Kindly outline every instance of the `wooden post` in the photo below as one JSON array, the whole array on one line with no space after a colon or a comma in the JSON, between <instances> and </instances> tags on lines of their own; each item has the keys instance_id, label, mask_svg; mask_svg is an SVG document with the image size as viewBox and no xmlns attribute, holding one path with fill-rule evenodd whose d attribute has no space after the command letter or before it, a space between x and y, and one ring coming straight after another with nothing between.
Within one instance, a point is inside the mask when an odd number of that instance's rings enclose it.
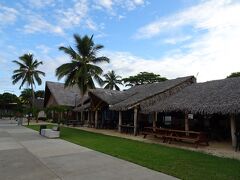
<instances>
[{"instance_id":1,"label":"wooden post","mask_svg":"<svg viewBox=\"0 0 240 180\"><path fill-rule=\"evenodd\" d=\"M189 124L188 113L185 112L185 131L189 131Z\"/></svg>"},{"instance_id":2,"label":"wooden post","mask_svg":"<svg viewBox=\"0 0 240 180\"><path fill-rule=\"evenodd\" d=\"M189 131L189 123L188 114L189 113L185 112L185 131ZM189 136L189 133L186 133L186 136Z\"/></svg>"},{"instance_id":3,"label":"wooden post","mask_svg":"<svg viewBox=\"0 0 240 180\"><path fill-rule=\"evenodd\" d=\"M137 122L138 114L138 110L136 106L134 109L134 134L136 137L137 133Z\"/></svg>"},{"instance_id":4,"label":"wooden post","mask_svg":"<svg viewBox=\"0 0 240 180\"><path fill-rule=\"evenodd\" d=\"M118 130L121 134L121 130L122 120L122 113L123 112L119 111L119 121Z\"/></svg>"},{"instance_id":5,"label":"wooden post","mask_svg":"<svg viewBox=\"0 0 240 180\"><path fill-rule=\"evenodd\" d=\"M232 114L230 116L230 123L231 131L232 145L234 147L236 147L236 138L235 134L236 130L236 125L235 116L236 115Z\"/></svg>"},{"instance_id":6,"label":"wooden post","mask_svg":"<svg viewBox=\"0 0 240 180\"><path fill-rule=\"evenodd\" d=\"M88 116L87 123L89 127L91 117L90 116L90 111L88 109Z\"/></svg>"},{"instance_id":7,"label":"wooden post","mask_svg":"<svg viewBox=\"0 0 240 180\"><path fill-rule=\"evenodd\" d=\"M95 114L95 128L97 128L98 118L98 111L96 109Z\"/></svg>"},{"instance_id":8,"label":"wooden post","mask_svg":"<svg viewBox=\"0 0 240 180\"><path fill-rule=\"evenodd\" d=\"M153 130L156 131L156 128L155 130L156 126L157 118L158 113L156 112L154 113L153 126Z\"/></svg>"},{"instance_id":9,"label":"wooden post","mask_svg":"<svg viewBox=\"0 0 240 180\"><path fill-rule=\"evenodd\" d=\"M78 122L79 120L79 112L76 112L76 118Z\"/></svg>"}]
</instances>

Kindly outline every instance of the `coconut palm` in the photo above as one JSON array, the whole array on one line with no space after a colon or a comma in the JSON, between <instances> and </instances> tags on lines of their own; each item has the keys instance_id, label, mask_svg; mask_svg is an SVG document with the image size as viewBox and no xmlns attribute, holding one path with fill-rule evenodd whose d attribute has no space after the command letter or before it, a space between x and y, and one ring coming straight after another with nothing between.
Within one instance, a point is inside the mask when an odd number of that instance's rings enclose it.
<instances>
[{"instance_id":1,"label":"coconut palm","mask_svg":"<svg viewBox=\"0 0 240 180\"><path fill-rule=\"evenodd\" d=\"M109 60L107 57L103 56L97 57L97 53L104 47L103 45L95 44L93 41L93 34L90 38L86 35L83 37L79 36L78 34L74 34L74 39L76 44L74 49L70 46L66 47L62 46L58 48L65 53L70 56L71 60L69 63L66 63L60 66L56 69L56 75L59 79L63 79L61 78L65 77L65 87L70 86L76 85L79 87L80 91L80 96L83 97L83 96L88 90L89 89L94 89L95 87L94 81L98 83L100 85L102 84L102 80L100 76L101 75L103 71L97 64L103 62L108 62L109 64ZM81 118L82 120L82 115Z\"/></svg>"},{"instance_id":2,"label":"coconut palm","mask_svg":"<svg viewBox=\"0 0 240 180\"><path fill-rule=\"evenodd\" d=\"M23 56L19 57L19 61L15 60L13 62L19 66L19 68L13 71L12 82L14 84L15 84L21 80L21 83L19 89L21 89L25 83L27 86L31 88L32 92L32 106L34 103L34 89L35 83L36 81L38 85L41 85L42 83L42 79L41 81L40 75L45 76L45 73L37 69L39 66L39 65L43 64L43 62L36 59L34 61L34 55L32 54L24 54Z\"/></svg>"},{"instance_id":3,"label":"coconut palm","mask_svg":"<svg viewBox=\"0 0 240 180\"><path fill-rule=\"evenodd\" d=\"M34 59L34 55L32 54L24 54L24 55L19 57L19 61L15 60L12 62L19 66L19 68L13 71L12 82L14 84L15 84L20 81L21 81L21 83L19 89L21 89L25 83L28 87L30 87L31 88L32 98L31 106L33 107L34 105L34 87L37 81L38 86L39 85L41 85L42 81L40 77L40 75L45 76L45 73L37 69L39 66L39 65L43 64L43 62L36 59Z\"/></svg>"},{"instance_id":4,"label":"coconut palm","mask_svg":"<svg viewBox=\"0 0 240 180\"><path fill-rule=\"evenodd\" d=\"M109 71L106 75L105 73L104 76L105 80L103 81L105 85L106 84L104 88L107 89L111 89L111 90L115 89L116 90L120 90L119 86L118 85L118 84L122 85L122 83L121 76L117 75L116 75L115 71L111 70L113 71Z\"/></svg>"}]
</instances>

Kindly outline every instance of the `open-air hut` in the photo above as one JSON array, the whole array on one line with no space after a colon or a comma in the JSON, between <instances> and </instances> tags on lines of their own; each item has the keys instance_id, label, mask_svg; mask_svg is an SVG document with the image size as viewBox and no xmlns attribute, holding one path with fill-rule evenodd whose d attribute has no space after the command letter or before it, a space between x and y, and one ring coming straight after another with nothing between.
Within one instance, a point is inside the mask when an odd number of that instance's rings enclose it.
<instances>
[{"instance_id":1,"label":"open-air hut","mask_svg":"<svg viewBox=\"0 0 240 180\"><path fill-rule=\"evenodd\" d=\"M119 131L121 131L121 127L123 127L123 118L125 113L128 113L128 117L127 115L128 120L127 121L133 122L131 126L133 129L134 135L136 135L139 128L138 126L145 126L143 125L142 125L148 116L139 113L142 107L154 105L155 103L160 102L164 99L176 93L190 85L196 82L196 81L195 77L191 76L186 76L188 77L184 77L166 81L155 83L136 86L125 91L120 95L126 98L110 106L110 110L114 110L119 112Z\"/></svg>"},{"instance_id":2,"label":"open-air hut","mask_svg":"<svg viewBox=\"0 0 240 180\"><path fill-rule=\"evenodd\" d=\"M72 109L77 106L76 105L80 103L80 91L78 87L76 86L68 87L64 87L64 85L63 83L53 82L47 81L45 87L44 108L45 107L53 107L62 106L70 108L68 109ZM72 111L70 111L67 116L71 119L76 119L76 114ZM53 116L54 116L53 112L52 115Z\"/></svg>"},{"instance_id":3,"label":"open-air hut","mask_svg":"<svg viewBox=\"0 0 240 180\"><path fill-rule=\"evenodd\" d=\"M239 127L240 123L235 121L240 112L240 78L229 78L221 80L217 80L201 83L196 83L183 89L177 93L157 103L152 106L147 106L144 104L140 104L143 113L152 113L156 112L163 113L170 113L177 112L182 113L185 120L185 130L195 130L193 128L203 128L200 130L207 130L207 128L211 128L209 130L210 135L214 130L224 135L230 135L227 137L231 137L232 141L232 145L235 146L236 142L235 133Z\"/></svg>"}]
</instances>

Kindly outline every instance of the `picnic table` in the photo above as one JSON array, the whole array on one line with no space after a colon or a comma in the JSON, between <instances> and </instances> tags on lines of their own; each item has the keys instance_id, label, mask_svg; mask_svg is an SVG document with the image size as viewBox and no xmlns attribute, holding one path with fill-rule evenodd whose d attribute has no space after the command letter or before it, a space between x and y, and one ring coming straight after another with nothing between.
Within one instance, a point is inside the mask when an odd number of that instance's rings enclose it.
<instances>
[{"instance_id":1,"label":"picnic table","mask_svg":"<svg viewBox=\"0 0 240 180\"><path fill-rule=\"evenodd\" d=\"M122 132L128 134L132 134L134 130L134 126L130 125L120 125L121 129Z\"/></svg>"},{"instance_id":2,"label":"picnic table","mask_svg":"<svg viewBox=\"0 0 240 180\"><path fill-rule=\"evenodd\" d=\"M74 126L79 126L77 125L82 126L83 124L83 122L76 120L68 120L66 123L67 126L71 125Z\"/></svg>"},{"instance_id":3,"label":"picnic table","mask_svg":"<svg viewBox=\"0 0 240 180\"><path fill-rule=\"evenodd\" d=\"M197 148L199 144L203 143L207 145L208 145L208 141L207 134L203 132L190 131L178 130L162 128L146 127L145 127L143 132L142 133L144 136L145 139L147 135L154 135L155 137L159 137L163 139L163 142L170 143L173 141L182 141L189 142L195 144L196 148Z\"/></svg>"}]
</instances>

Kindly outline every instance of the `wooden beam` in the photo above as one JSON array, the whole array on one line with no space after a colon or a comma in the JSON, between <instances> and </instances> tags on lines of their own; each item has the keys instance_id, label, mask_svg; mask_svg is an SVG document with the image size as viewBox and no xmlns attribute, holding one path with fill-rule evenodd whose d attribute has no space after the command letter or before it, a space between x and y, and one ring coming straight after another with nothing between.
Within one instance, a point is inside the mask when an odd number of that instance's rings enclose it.
<instances>
[{"instance_id":1,"label":"wooden beam","mask_svg":"<svg viewBox=\"0 0 240 180\"><path fill-rule=\"evenodd\" d=\"M98 111L96 109L95 114L95 128L97 128L98 118Z\"/></svg>"},{"instance_id":2,"label":"wooden beam","mask_svg":"<svg viewBox=\"0 0 240 180\"><path fill-rule=\"evenodd\" d=\"M189 123L188 114L189 113L185 112L185 131L189 131Z\"/></svg>"},{"instance_id":3,"label":"wooden beam","mask_svg":"<svg viewBox=\"0 0 240 180\"><path fill-rule=\"evenodd\" d=\"M137 133L137 124L138 114L138 110L136 106L134 109L134 134L136 137Z\"/></svg>"},{"instance_id":4,"label":"wooden beam","mask_svg":"<svg viewBox=\"0 0 240 180\"><path fill-rule=\"evenodd\" d=\"M189 113L185 112L185 131L189 131L189 121L188 114ZM186 136L189 136L189 133L186 133Z\"/></svg>"},{"instance_id":5,"label":"wooden beam","mask_svg":"<svg viewBox=\"0 0 240 180\"><path fill-rule=\"evenodd\" d=\"M123 112L119 111L119 121L118 130L121 134L121 130L122 120L122 113Z\"/></svg>"},{"instance_id":6,"label":"wooden beam","mask_svg":"<svg viewBox=\"0 0 240 180\"><path fill-rule=\"evenodd\" d=\"M230 116L230 123L231 131L232 145L234 147L236 147L236 138L235 134L236 130L236 123L235 116L236 115L232 114Z\"/></svg>"},{"instance_id":7,"label":"wooden beam","mask_svg":"<svg viewBox=\"0 0 240 180\"><path fill-rule=\"evenodd\" d=\"M156 112L154 112L153 125L153 130L155 131L157 119L158 113Z\"/></svg>"}]
</instances>

